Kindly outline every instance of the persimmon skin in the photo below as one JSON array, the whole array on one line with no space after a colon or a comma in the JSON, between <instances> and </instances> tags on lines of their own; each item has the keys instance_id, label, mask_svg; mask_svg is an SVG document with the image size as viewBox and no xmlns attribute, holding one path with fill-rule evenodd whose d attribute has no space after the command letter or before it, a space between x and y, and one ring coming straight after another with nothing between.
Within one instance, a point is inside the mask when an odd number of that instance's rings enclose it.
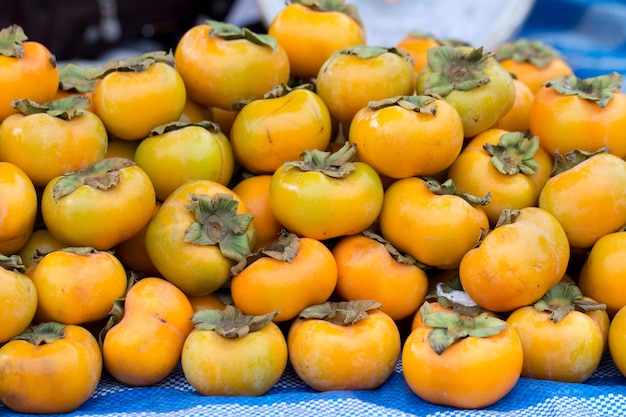
<instances>
[{"instance_id":1,"label":"persimmon skin","mask_svg":"<svg viewBox=\"0 0 626 417\"><path fill-rule=\"evenodd\" d=\"M540 67L530 62L521 62L510 59L506 59L499 62L508 72L513 74L521 81L530 88L533 94L537 93L547 82L554 78L564 75L569 75L573 74L573 70L567 62L561 58L556 58L551 60L549 64L544 67Z\"/></svg>"},{"instance_id":2,"label":"persimmon skin","mask_svg":"<svg viewBox=\"0 0 626 417\"><path fill-rule=\"evenodd\" d=\"M255 252L276 241L283 227L277 219L271 209L269 199L269 189L272 177L270 174L256 175L242 180L235 185L232 189L235 194L238 195L249 211L254 217L252 221L256 231L256 241L252 250Z\"/></svg>"},{"instance_id":3,"label":"persimmon skin","mask_svg":"<svg viewBox=\"0 0 626 417\"><path fill-rule=\"evenodd\" d=\"M92 104L93 112L100 117L110 135L114 136L120 139L133 141L143 139L148 136L151 130L160 125L178 120L183 113L187 98L186 88L181 76L175 68L163 62L157 62L144 70L137 72L117 71L109 73L97 82L92 93Z\"/></svg>"},{"instance_id":4,"label":"persimmon skin","mask_svg":"<svg viewBox=\"0 0 626 417\"><path fill-rule=\"evenodd\" d=\"M43 251L46 250L54 250L66 247L64 243L55 238L46 228L42 229L34 229L28 240L22 248L17 253L21 258L26 269L30 268L33 264L33 256L36 255L37 250Z\"/></svg>"},{"instance_id":5,"label":"persimmon skin","mask_svg":"<svg viewBox=\"0 0 626 417\"><path fill-rule=\"evenodd\" d=\"M39 204L37 192L35 187L27 173L15 164L7 162L0 162L0 219L0 253L6 256L14 254L22 249L27 243L34 230Z\"/></svg>"},{"instance_id":6,"label":"persimmon skin","mask_svg":"<svg viewBox=\"0 0 626 417\"><path fill-rule=\"evenodd\" d=\"M441 42L430 36L415 36L408 34L397 42L396 47L405 51L410 54L414 62L413 66L416 72L419 73L427 63L427 49L434 47L441 46Z\"/></svg>"},{"instance_id":7,"label":"persimmon skin","mask_svg":"<svg viewBox=\"0 0 626 417\"><path fill-rule=\"evenodd\" d=\"M16 270L11 270L0 267L0 284L4 290L0 294L0 319L4 324L0 330L0 346L21 333L30 325L36 313L38 301L37 290L31 279L23 273Z\"/></svg>"},{"instance_id":8,"label":"persimmon skin","mask_svg":"<svg viewBox=\"0 0 626 417\"><path fill-rule=\"evenodd\" d=\"M43 188L53 179L66 173L78 171L103 159L106 155L108 143L107 133L104 124L97 115L89 111L67 120L44 113L38 113L27 115L21 113L13 114L6 118L0 126L0 160L11 162L23 169L36 187Z\"/></svg>"},{"instance_id":9,"label":"persimmon skin","mask_svg":"<svg viewBox=\"0 0 626 417\"><path fill-rule=\"evenodd\" d=\"M163 279L155 277L146 277L134 284L127 293L124 304L124 314L121 320L105 334L102 349L105 367L112 376L121 383L132 386L149 386L161 381L172 371L180 359L184 341L193 328L193 308L185 294L172 284Z\"/></svg>"},{"instance_id":10,"label":"persimmon skin","mask_svg":"<svg viewBox=\"0 0 626 417\"><path fill-rule=\"evenodd\" d=\"M185 377L200 394L210 396L260 396L270 390L278 381L286 368L288 357L286 340L280 328L274 322L270 322L258 330L234 339L224 337L213 331L194 329L185 340L181 357L182 367Z\"/></svg>"},{"instance_id":11,"label":"persimmon skin","mask_svg":"<svg viewBox=\"0 0 626 417\"><path fill-rule=\"evenodd\" d=\"M216 123L220 126L220 130L228 137L230 137L230 131L232 130L232 126L236 117L240 110L230 110L222 109L218 107L208 107L211 114L210 118L208 120L212 121Z\"/></svg>"},{"instance_id":12,"label":"persimmon skin","mask_svg":"<svg viewBox=\"0 0 626 417\"><path fill-rule=\"evenodd\" d=\"M334 291L337 280L337 267L336 262L330 250L320 240L302 237L300 241L300 247L292 263L267 257L257 260L233 277L230 287L234 305L247 315L263 315L279 309L279 313L273 318L273 322L283 322L295 318L304 308L326 302Z\"/></svg>"},{"instance_id":13,"label":"persimmon skin","mask_svg":"<svg viewBox=\"0 0 626 417\"><path fill-rule=\"evenodd\" d=\"M526 306L515 310L507 317L507 322L516 329L521 340L524 352L524 363L522 371L522 376L530 378L563 382L578 383L588 380L599 365L605 346L605 337L602 329L594 319L583 312L572 311L556 324L549 317L550 313L536 310L535 306Z\"/></svg>"},{"instance_id":14,"label":"persimmon skin","mask_svg":"<svg viewBox=\"0 0 626 417\"><path fill-rule=\"evenodd\" d=\"M148 137L142 140L136 149L133 161L146 172L154 186L157 200L163 201L180 186L189 181L201 179L213 181L225 185L229 183L233 174L235 163L235 159L229 139L220 131L213 131L200 126L191 125L179 129Z\"/></svg>"},{"instance_id":15,"label":"persimmon skin","mask_svg":"<svg viewBox=\"0 0 626 417\"><path fill-rule=\"evenodd\" d=\"M108 142L107 151L105 156L106 158L119 157L127 159L134 162L135 152L137 148L141 141L131 141L120 139L112 136L108 138Z\"/></svg>"},{"instance_id":16,"label":"persimmon skin","mask_svg":"<svg viewBox=\"0 0 626 417\"><path fill-rule=\"evenodd\" d=\"M40 261L27 270L27 274L36 285L38 296L38 302L35 322L53 322L76 325L99 321L106 318L111 310L116 299L123 297L127 287L127 276L123 266L116 256L106 251L95 251L87 253L77 253L61 250L55 250L43 256Z\"/></svg>"},{"instance_id":17,"label":"persimmon skin","mask_svg":"<svg viewBox=\"0 0 626 417\"><path fill-rule=\"evenodd\" d=\"M227 304L219 297L217 293L206 294L208 295L198 296L186 296L190 302L193 309L194 313L201 310L212 309L216 309L223 310Z\"/></svg>"},{"instance_id":18,"label":"persimmon skin","mask_svg":"<svg viewBox=\"0 0 626 417\"><path fill-rule=\"evenodd\" d=\"M188 97L200 104L225 110L232 110L232 106L242 101L260 98L271 89L283 83L287 83L290 75L289 62L286 52L280 45L273 49L268 46L258 45L244 39L228 40L210 34L211 27L206 23L190 28L180 39L174 52L175 66L183 79Z\"/></svg>"},{"instance_id":19,"label":"persimmon skin","mask_svg":"<svg viewBox=\"0 0 626 417\"><path fill-rule=\"evenodd\" d=\"M228 194L238 201L237 208L237 214L248 214L247 208L233 191L220 183L208 180L193 180L182 185L169 196L162 204L148 224L145 231L145 243L148 256L159 271L161 276L171 282L183 291L187 296L198 296L210 294L220 288L230 277L230 271L235 261L223 255L218 245L201 245L184 241L185 232L190 225L196 221L194 214L188 210L187 205L191 202L190 195L196 194L210 197L215 199L218 194ZM250 248L254 245L256 238L256 231L251 223L246 232Z\"/></svg>"},{"instance_id":20,"label":"persimmon skin","mask_svg":"<svg viewBox=\"0 0 626 417\"><path fill-rule=\"evenodd\" d=\"M583 294L599 302L606 304L609 316L613 317L626 303L626 271L623 260L626 255L626 232L619 231L612 233L608 233L597 240L591 248L587 257L583 263L578 279L578 284Z\"/></svg>"},{"instance_id":21,"label":"persimmon skin","mask_svg":"<svg viewBox=\"0 0 626 417\"><path fill-rule=\"evenodd\" d=\"M510 224L506 224L495 228L485 237L479 246L468 251L460 262L459 275L464 289L477 304L488 310L496 312L508 312L535 302L564 277L570 258L570 247L565 232L555 217L546 211L537 207L527 207L519 210L519 216Z\"/></svg>"},{"instance_id":22,"label":"persimmon skin","mask_svg":"<svg viewBox=\"0 0 626 417\"><path fill-rule=\"evenodd\" d=\"M343 177L333 178L321 172L313 170L304 170L284 164L273 173L269 191L270 206L277 220L288 230L299 235L320 240L325 240L347 235L359 233L371 226L376 220L383 206L384 190L380 176L372 167L365 163L357 161L354 164L355 169ZM353 207L361 207L358 211Z\"/></svg>"},{"instance_id":23,"label":"persimmon skin","mask_svg":"<svg viewBox=\"0 0 626 417\"><path fill-rule=\"evenodd\" d=\"M626 193L622 190L626 189L626 161L616 155L608 153L595 155L571 168L552 177L546 182L539 195L538 206L554 215L562 226L572 247L582 249L591 248L596 241L606 234L619 230L626 222Z\"/></svg>"},{"instance_id":24,"label":"persimmon skin","mask_svg":"<svg viewBox=\"0 0 626 417\"><path fill-rule=\"evenodd\" d=\"M353 45L365 44L366 36L364 28L347 14L337 11L318 11L301 4L293 3L283 8L272 21L268 29L268 34L274 37L285 50L288 57L292 75L303 78L315 78L321 67L334 51Z\"/></svg>"},{"instance_id":25,"label":"persimmon skin","mask_svg":"<svg viewBox=\"0 0 626 417\"><path fill-rule=\"evenodd\" d=\"M428 286L428 279L425 271L415 264L408 264L397 261L389 252L383 244L371 238L361 235L351 235L343 238L334 245L332 251L337 263L338 273L336 292L343 300L367 300L374 299L382 304L380 309L395 320L400 320L413 314L423 302Z\"/></svg>"},{"instance_id":26,"label":"persimmon skin","mask_svg":"<svg viewBox=\"0 0 626 417\"><path fill-rule=\"evenodd\" d=\"M522 346L517 332L510 326L498 335L483 338L467 337L450 345L441 355L437 355L428 342L429 326L423 325L415 328L408 336L402 351L402 363L404 376L411 390L421 398L431 403L466 409L480 409L495 403L508 394L519 380L523 362Z\"/></svg>"},{"instance_id":27,"label":"persimmon skin","mask_svg":"<svg viewBox=\"0 0 626 417\"><path fill-rule=\"evenodd\" d=\"M412 95L415 90L416 75L409 57L390 52L385 52L376 56L364 58L354 55L340 53L332 54L318 71L316 89L317 93L326 104L332 117L340 123L349 124L357 112L371 101L381 100L399 95L404 96Z\"/></svg>"},{"instance_id":28,"label":"persimmon skin","mask_svg":"<svg viewBox=\"0 0 626 417\"><path fill-rule=\"evenodd\" d=\"M500 117L493 127L510 131L514 131L525 132L529 130L530 108L534 99L534 94L530 87L517 78L513 78L513 83L515 87L515 99L512 107L507 113Z\"/></svg>"},{"instance_id":29,"label":"persimmon skin","mask_svg":"<svg viewBox=\"0 0 626 417\"><path fill-rule=\"evenodd\" d=\"M324 151L328 148L331 137L331 117L326 105L316 93L307 89L295 89L282 96L252 101L239 111L230 129L230 142L237 161L247 170L256 174L271 174L285 162L298 160L303 151L315 149Z\"/></svg>"},{"instance_id":30,"label":"persimmon skin","mask_svg":"<svg viewBox=\"0 0 626 417\"><path fill-rule=\"evenodd\" d=\"M107 250L139 233L153 217L156 200L154 188L147 174L137 165L131 164L119 170L119 184L106 190L88 186L82 186L61 198L55 198L54 193L55 184L64 180L64 176L55 177L44 188L41 198L41 210L43 219L48 229L54 237L70 246L86 246L101 250Z\"/></svg>"},{"instance_id":31,"label":"persimmon skin","mask_svg":"<svg viewBox=\"0 0 626 417\"><path fill-rule=\"evenodd\" d=\"M62 414L74 411L88 400L96 389L102 374L102 359L98 343L92 334L83 327L75 325L66 325L63 331L63 337L52 342L35 345L25 340L12 340L0 347L0 367L3 371L0 380L0 401L13 411L26 414Z\"/></svg>"},{"instance_id":32,"label":"persimmon skin","mask_svg":"<svg viewBox=\"0 0 626 417\"><path fill-rule=\"evenodd\" d=\"M212 120L213 115L211 108L198 103L187 96L183 111L179 118L180 121L186 122L190 122L195 123L207 120Z\"/></svg>"},{"instance_id":33,"label":"persimmon skin","mask_svg":"<svg viewBox=\"0 0 626 417\"><path fill-rule=\"evenodd\" d=\"M626 109L626 94L616 90L606 106L602 107L594 101L581 98L576 95L566 95L558 93L554 87L545 85L536 92L529 113L529 127L531 134L541 137L540 145L552 155L557 151L563 155L574 150L594 152L604 147L609 147L609 152L621 158L626 157L626 118L622 117Z\"/></svg>"},{"instance_id":34,"label":"persimmon skin","mask_svg":"<svg viewBox=\"0 0 626 417\"><path fill-rule=\"evenodd\" d=\"M379 219L382 236L399 250L409 254L419 261L427 265L443 269L454 269L458 267L462 258L477 242L483 229L489 230L489 219L480 206L472 205L460 197L453 195L438 195L430 191L425 181L414 176L397 180L390 185L385 192L383 206Z\"/></svg>"},{"instance_id":35,"label":"persimmon skin","mask_svg":"<svg viewBox=\"0 0 626 417\"><path fill-rule=\"evenodd\" d=\"M119 243L115 247L115 253L126 269L145 274L147 276L160 277L160 273L154 265L147 252L145 245L145 234L147 227L147 223L137 234ZM155 206L153 216L154 216L162 204L158 201Z\"/></svg>"},{"instance_id":36,"label":"persimmon skin","mask_svg":"<svg viewBox=\"0 0 626 417\"><path fill-rule=\"evenodd\" d=\"M542 188L549 178L554 165L552 156L542 148L538 149L533 159L540 163L533 173L528 175L521 172L511 175L501 173L491 162L491 155L483 148L484 144L497 145L500 141L500 137L510 131L498 128L490 128L471 139L464 147L461 153L452 164L448 171L448 178L453 180L460 192L478 196L483 196L490 192L491 196L490 203L482 207L489 219L491 227L495 226L500 215L504 209L518 209L536 205Z\"/></svg>"},{"instance_id":37,"label":"persimmon skin","mask_svg":"<svg viewBox=\"0 0 626 417\"><path fill-rule=\"evenodd\" d=\"M24 52L21 58L0 55L0 123L10 115L19 111L11 106L13 99L29 99L40 103L44 103L51 100L55 97L59 83L59 72L55 57L42 43L31 41L27 41L22 44Z\"/></svg>"},{"instance_id":38,"label":"persimmon skin","mask_svg":"<svg viewBox=\"0 0 626 417\"><path fill-rule=\"evenodd\" d=\"M375 389L385 382L394 370L400 355L400 335L395 323L388 315L379 310L370 310L367 317L349 326L343 326L316 319L295 319L290 326L287 338L289 358L298 376L309 386L318 391L370 389Z\"/></svg>"},{"instance_id":39,"label":"persimmon skin","mask_svg":"<svg viewBox=\"0 0 626 417\"><path fill-rule=\"evenodd\" d=\"M613 361L622 374L626 377L626 308L622 307L614 316L611 322L609 330L608 341L609 351Z\"/></svg>"},{"instance_id":40,"label":"persimmon skin","mask_svg":"<svg viewBox=\"0 0 626 417\"><path fill-rule=\"evenodd\" d=\"M429 105L436 106L436 113L418 112L396 105L378 109L364 107L355 114L350 124L349 141L357 146L357 159L369 164L382 176L394 178L405 178L413 176L433 176L446 170L458 156L461 151L464 140L462 120L455 108L443 99L436 99Z\"/></svg>"}]
</instances>

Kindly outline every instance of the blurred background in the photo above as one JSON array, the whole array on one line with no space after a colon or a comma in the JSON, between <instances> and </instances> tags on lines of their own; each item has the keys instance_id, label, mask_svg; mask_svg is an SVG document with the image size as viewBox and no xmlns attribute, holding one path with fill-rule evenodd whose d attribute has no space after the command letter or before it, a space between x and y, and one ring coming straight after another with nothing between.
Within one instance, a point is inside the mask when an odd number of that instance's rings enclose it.
<instances>
[{"instance_id":1,"label":"blurred background","mask_svg":"<svg viewBox=\"0 0 626 417\"><path fill-rule=\"evenodd\" d=\"M415 29L443 38L455 38L489 49L508 39L525 37L542 40L561 52L579 77L584 78L616 71L622 74L626 74L626 2L622 0L517 0L513 1L489 0L346 0L357 5L367 31L368 44L392 46L410 30ZM264 32L277 11L285 5L284 0L16 0L0 0L0 28L15 23L21 25L30 39L44 43L56 56L59 61L95 61L96 63L149 51L175 49L177 41L187 29L208 19L224 21L247 27L257 32Z\"/></svg>"},{"instance_id":2,"label":"blurred background","mask_svg":"<svg viewBox=\"0 0 626 417\"><path fill-rule=\"evenodd\" d=\"M43 43L53 52L59 61L78 60L105 60L109 56L124 55L139 52L174 49L178 40L187 29L209 18L222 21L231 21L236 20L249 24L259 30L264 30L255 1L223 0L0 0L0 27L5 27L15 23L22 26L29 39Z\"/></svg>"}]
</instances>

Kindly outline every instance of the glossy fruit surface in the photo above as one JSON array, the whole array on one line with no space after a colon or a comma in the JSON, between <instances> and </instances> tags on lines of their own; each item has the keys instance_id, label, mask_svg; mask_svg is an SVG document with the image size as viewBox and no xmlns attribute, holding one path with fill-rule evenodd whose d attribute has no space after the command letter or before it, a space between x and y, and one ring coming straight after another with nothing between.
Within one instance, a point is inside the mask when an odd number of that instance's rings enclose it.
<instances>
[{"instance_id":1,"label":"glossy fruit surface","mask_svg":"<svg viewBox=\"0 0 626 417\"><path fill-rule=\"evenodd\" d=\"M0 401L13 411L25 414L63 414L76 410L90 398L99 383L102 372L102 358L97 341L91 333L81 326L52 323L42 323L28 329L15 339L0 347L0 368L2 372L0 380Z\"/></svg>"},{"instance_id":2,"label":"glossy fruit surface","mask_svg":"<svg viewBox=\"0 0 626 417\"><path fill-rule=\"evenodd\" d=\"M299 318L292 322L288 332L287 341L290 361L299 377L309 386L318 391L375 389L386 381L394 370L400 356L400 337L395 322L387 315L379 310L370 308L368 301L355 301L351 303L326 304L321 307L321 315L315 313L307 319L308 312L321 306L314 306L302 312ZM346 316L345 312L334 315L331 310L326 313L332 317L324 319L328 305L332 309L335 304L341 309L362 309L366 309L366 314L358 314L354 316Z\"/></svg>"},{"instance_id":3,"label":"glossy fruit surface","mask_svg":"<svg viewBox=\"0 0 626 417\"><path fill-rule=\"evenodd\" d=\"M225 110L232 110L232 106L243 101L262 97L266 92L283 83L287 83L290 75L288 56L284 49L270 35L254 34L248 29L217 21L209 21L205 24L197 25L189 29L179 40L174 55L176 68L182 77L189 97L200 104Z\"/></svg>"},{"instance_id":4,"label":"glossy fruit surface","mask_svg":"<svg viewBox=\"0 0 626 417\"><path fill-rule=\"evenodd\" d=\"M456 338L445 347L436 342L443 340L450 329L445 323L459 319L456 313L444 311L433 311L428 313L422 312L427 324L416 327L409 335L402 349L402 365L405 379L413 392L421 398L431 403L465 409L480 409L495 403L504 397L513 389L520 377L523 360L522 346L517 332L500 319L483 315L471 320L466 319L464 326L474 326L474 331L469 336Z\"/></svg>"},{"instance_id":5,"label":"glossy fruit surface","mask_svg":"<svg viewBox=\"0 0 626 417\"><path fill-rule=\"evenodd\" d=\"M346 4L342 1L325 1L313 3L305 1L292 1L275 16L268 29L268 34L274 37L285 50L289 59L290 68L293 76L304 78L312 78L316 77L320 68L333 52L352 46L366 43L366 36L364 28L354 5Z\"/></svg>"},{"instance_id":6,"label":"glossy fruit surface","mask_svg":"<svg viewBox=\"0 0 626 417\"><path fill-rule=\"evenodd\" d=\"M228 306L222 310L205 310L196 313L193 318L195 327L186 339L181 356L181 363L185 377L199 394L210 396L259 396L264 394L276 384L285 370L288 358L287 345L285 337L280 329L272 320L273 313L260 316L245 315L232 306Z\"/></svg>"},{"instance_id":7,"label":"glossy fruit surface","mask_svg":"<svg viewBox=\"0 0 626 417\"><path fill-rule=\"evenodd\" d=\"M0 54L0 122L10 115L19 112L11 104L14 99L28 99L43 103L53 99L58 88L59 82L59 71L55 57L44 44L29 40L21 27L17 25L12 25L1 30L0 35L3 44L3 48Z\"/></svg>"},{"instance_id":8,"label":"glossy fruit surface","mask_svg":"<svg viewBox=\"0 0 626 417\"><path fill-rule=\"evenodd\" d=\"M111 135L126 140L140 140L146 137L152 129L160 125L178 120L184 109L187 95L185 85L179 73L173 66L173 55L157 52L132 57L119 61L113 61L104 66L97 75L101 78L94 88L92 104L94 113L98 115Z\"/></svg>"},{"instance_id":9,"label":"glossy fruit surface","mask_svg":"<svg viewBox=\"0 0 626 417\"><path fill-rule=\"evenodd\" d=\"M27 243L34 229L39 203L37 194L34 185L26 173L16 165L6 162L0 162L0 253L8 256L16 253Z\"/></svg>"},{"instance_id":10,"label":"glossy fruit surface","mask_svg":"<svg viewBox=\"0 0 626 417\"><path fill-rule=\"evenodd\" d=\"M163 380L174 368L179 361L184 341L193 328L191 318L193 314L192 306L184 293L167 281L157 277L146 277L132 285L116 310L108 327L102 336L102 352L105 368L118 381L129 386L149 386Z\"/></svg>"}]
</instances>

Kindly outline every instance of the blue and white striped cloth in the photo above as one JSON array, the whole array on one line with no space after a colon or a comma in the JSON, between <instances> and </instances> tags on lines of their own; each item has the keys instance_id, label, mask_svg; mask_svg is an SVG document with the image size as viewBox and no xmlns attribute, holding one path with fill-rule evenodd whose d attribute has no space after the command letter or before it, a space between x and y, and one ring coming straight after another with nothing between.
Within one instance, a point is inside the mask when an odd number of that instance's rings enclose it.
<instances>
[{"instance_id":1,"label":"blue and white striped cloth","mask_svg":"<svg viewBox=\"0 0 626 417\"><path fill-rule=\"evenodd\" d=\"M418 416L441 417L505 416L540 417L583 417L626 416L626 381L607 354L597 370L585 384L551 382L521 378L509 394L492 406L479 410L465 410L433 405L422 400L411 391L404 380L400 362L391 376L380 388L374 390L318 392L307 387L289 366L280 381L268 393L259 397L208 397L197 394L185 379L180 364L165 380L153 387L131 388L118 384L105 375L92 397L82 407L66 416L97 417L185 417L226 416L239 417L245 416L266 417L293 416L311 417L414 417ZM0 416L18 415L0 406Z\"/></svg>"}]
</instances>

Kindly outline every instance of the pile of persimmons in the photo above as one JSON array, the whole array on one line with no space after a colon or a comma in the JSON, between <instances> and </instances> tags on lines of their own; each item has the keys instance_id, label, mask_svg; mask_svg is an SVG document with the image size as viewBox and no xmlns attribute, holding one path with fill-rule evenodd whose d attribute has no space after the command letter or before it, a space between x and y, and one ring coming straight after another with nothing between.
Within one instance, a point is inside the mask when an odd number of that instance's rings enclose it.
<instances>
[{"instance_id":1,"label":"pile of persimmons","mask_svg":"<svg viewBox=\"0 0 626 417\"><path fill-rule=\"evenodd\" d=\"M610 354L620 371L626 373L626 196L626 101L618 73L580 80L553 47L523 38L490 50L451 39L439 39L424 33L410 33L395 46L368 46L356 8L338 1L290 1L263 34L212 20L188 29L173 51L156 51L92 67L70 63L58 66L54 54L15 25L0 30L0 307L0 401L15 412L62 413L74 410L90 399L104 372L122 384L135 387L155 385L181 363L185 378L202 395L263 395L279 380L289 362L304 383L317 390L374 389L385 382L400 361L406 382L416 395L429 402L463 408L485 408L507 395L521 377L584 383L597 368L603 355Z\"/></svg>"}]
</instances>

